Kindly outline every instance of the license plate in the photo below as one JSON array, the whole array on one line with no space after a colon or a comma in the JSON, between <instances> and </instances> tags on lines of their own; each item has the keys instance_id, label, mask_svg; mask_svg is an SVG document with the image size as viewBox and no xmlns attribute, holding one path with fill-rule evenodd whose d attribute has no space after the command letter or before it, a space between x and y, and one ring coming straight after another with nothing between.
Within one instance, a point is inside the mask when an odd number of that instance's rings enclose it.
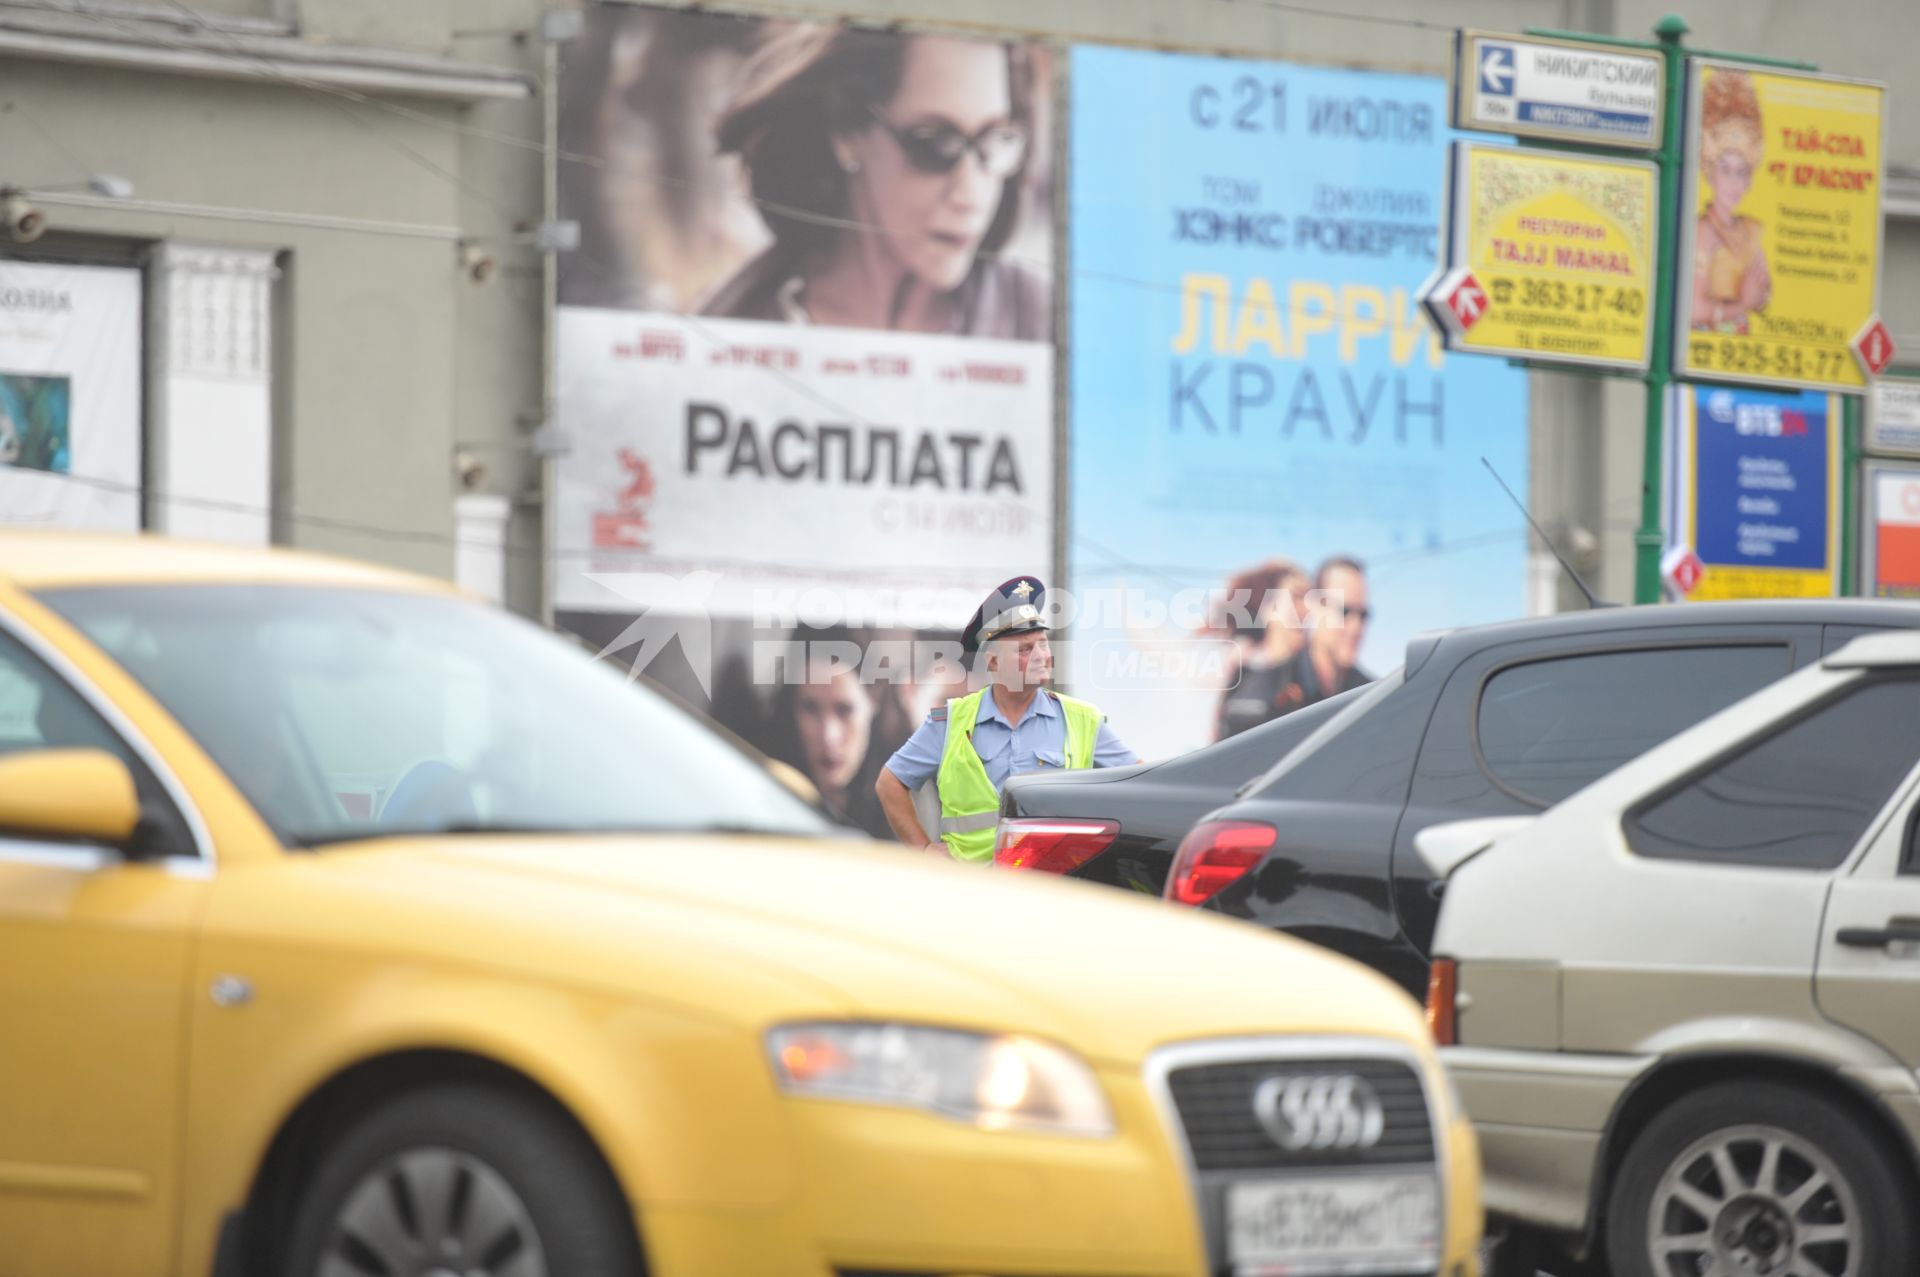
<instances>
[{"instance_id":1,"label":"license plate","mask_svg":"<svg viewBox=\"0 0 1920 1277\"><path fill-rule=\"evenodd\" d=\"M1236 1277L1307 1277L1395 1272L1438 1267L1439 1258L1439 1207L1437 1182L1431 1174L1397 1174L1240 1181L1229 1185L1226 1196L1227 1256Z\"/></svg>"}]
</instances>

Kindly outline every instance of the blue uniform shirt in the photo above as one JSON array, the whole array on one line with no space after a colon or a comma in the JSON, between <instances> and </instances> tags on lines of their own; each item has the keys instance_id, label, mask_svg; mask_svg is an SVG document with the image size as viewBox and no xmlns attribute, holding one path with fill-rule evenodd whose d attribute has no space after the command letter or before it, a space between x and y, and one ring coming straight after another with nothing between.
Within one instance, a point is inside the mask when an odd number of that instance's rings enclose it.
<instances>
[{"instance_id":1,"label":"blue uniform shirt","mask_svg":"<svg viewBox=\"0 0 1920 1277\"><path fill-rule=\"evenodd\" d=\"M997 792L1009 776L1065 765L1066 715L1052 693L1042 690L1016 726L1008 726L989 688L982 698L971 742ZM937 773L944 750L948 725L944 709L930 716L891 757L885 767L909 790L917 789ZM1139 757L1117 737L1110 725L1102 721L1096 738L1093 767L1110 767L1131 764Z\"/></svg>"}]
</instances>

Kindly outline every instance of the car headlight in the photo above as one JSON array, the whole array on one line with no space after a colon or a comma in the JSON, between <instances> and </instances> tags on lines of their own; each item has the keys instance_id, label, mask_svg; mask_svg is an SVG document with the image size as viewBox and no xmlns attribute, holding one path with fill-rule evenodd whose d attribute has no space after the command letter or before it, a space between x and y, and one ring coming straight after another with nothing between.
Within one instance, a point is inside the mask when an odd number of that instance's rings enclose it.
<instances>
[{"instance_id":1,"label":"car headlight","mask_svg":"<svg viewBox=\"0 0 1920 1277\"><path fill-rule=\"evenodd\" d=\"M783 1089L794 1095L852 1100L918 1108L995 1130L1017 1129L1096 1137L1113 1134L1113 1120L1100 1085L1088 1065L1064 1050L1035 1038L886 1023L805 1023L774 1028L767 1037L774 1070Z\"/></svg>"}]
</instances>

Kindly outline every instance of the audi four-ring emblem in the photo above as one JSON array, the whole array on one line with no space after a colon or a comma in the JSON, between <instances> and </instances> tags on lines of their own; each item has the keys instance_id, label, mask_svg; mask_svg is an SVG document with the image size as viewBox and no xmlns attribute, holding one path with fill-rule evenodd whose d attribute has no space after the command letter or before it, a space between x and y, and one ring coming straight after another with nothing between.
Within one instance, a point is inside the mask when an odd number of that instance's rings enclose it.
<instances>
[{"instance_id":1,"label":"audi four-ring emblem","mask_svg":"<svg viewBox=\"0 0 1920 1277\"><path fill-rule=\"evenodd\" d=\"M1356 1075L1295 1075L1272 1076L1259 1083L1253 1094L1253 1112L1260 1125L1277 1146L1289 1152L1366 1149L1378 1143L1385 1128L1385 1113L1379 1098L1364 1078Z\"/></svg>"}]
</instances>

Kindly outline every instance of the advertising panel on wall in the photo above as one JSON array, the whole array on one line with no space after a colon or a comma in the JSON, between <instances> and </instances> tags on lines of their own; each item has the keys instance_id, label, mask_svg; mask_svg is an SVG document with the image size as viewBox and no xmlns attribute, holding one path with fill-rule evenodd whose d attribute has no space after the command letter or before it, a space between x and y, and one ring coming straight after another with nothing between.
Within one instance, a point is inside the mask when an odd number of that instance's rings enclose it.
<instances>
[{"instance_id":1,"label":"advertising panel on wall","mask_svg":"<svg viewBox=\"0 0 1920 1277\"><path fill-rule=\"evenodd\" d=\"M1869 461L1865 469L1866 518L1864 592L1871 597L1920 599L1920 462Z\"/></svg>"},{"instance_id":2,"label":"advertising panel on wall","mask_svg":"<svg viewBox=\"0 0 1920 1277\"><path fill-rule=\"evenodd\" d=\"M1447 356L1415 297L1441 254L1448 90L1444 79L1102 48L1077 48L1072 63L1071 577L1077 600L1071 670L1075 690L1099 703L1126 740L1152 758L1249 726L1400 661L1406 640L1422 630L1520 615L1524 608L1525 521L1483 468L1482 458L1519 491L1527 490L1526 374L1495 360ZM1363 566L1333 568L1315 596L1316 570L1341 557Z\"/></svg>"},{"instance_id":3,"label":"advertising panel on wall","mask_svg":"<svg viewBox=\"0 0 1920 1277\"><path fill-rule=\"evenodd\" d=\"M1837 397L1819 392L1782 393L1741 388L1680 385L1672 393L1675 420L1670 457L1672 523L1682 544L1696 554L1701 568L1682 593L1692 601L1784 597L1830 597L1838 594L1841 526L1841 414Z\"/></svg>"},{"instance_id":4,"label":"advertising panel on wall","mask_svg":"<svg viewBox=\"0 0 1920 1277\"><path fill-rule=\"evenodd\" d=\"M1908 373L1883 377L1875 382L1868 406L1865 447L1869 453L1898 456L1920 456L1920 378Z\"/></svg>"},{"instance_id":5,"label":"advertising panel on wall","mask_svg":"<svg viewBox=\"0 0 1920 1277\"><path fill-rule=\"evenodd\" d=\"M840 25L599 4L561 62L560 213L581 223L581 247L560 259L557 412L569 449L557 464L552 579L557 619L680 691L748 740L802 768L846 814L881 833L872 777L939 685L919 653L892 648L877 662L874 643L954 636L985 592L1016 573L1048 571L1053 553L1052 68L1047 50L1021 43L891 32ZM793 640L853 651L854 675L829 662L775 660Z\"/></svg>"},{"instance_id":6,"label":"advertising panel on wall","mask_svg":"<svg viewBox=\"0 0 1920 1277\"><path fill-rule=\"evenodd\" d=\"M108 530L137 530L141 524L142 278L138 269L0 260L0 522Z\"/></svg>"},{"instance_id":7,"label":"advertising panel on wall","mask_svg":"<svg viewBox=\"0 0 1920 1277\"><path fill-rule=\"evenodd\" d=\"M1689 60L1686 164L1683 176L1680 260L1685 275L1676 291L1675 372L1681 376L1858 393L1870 379L1856 345L1878 322L1882 218L1884 87L1874 84L1695 58Z\"/></svg>"}]
</instances>

